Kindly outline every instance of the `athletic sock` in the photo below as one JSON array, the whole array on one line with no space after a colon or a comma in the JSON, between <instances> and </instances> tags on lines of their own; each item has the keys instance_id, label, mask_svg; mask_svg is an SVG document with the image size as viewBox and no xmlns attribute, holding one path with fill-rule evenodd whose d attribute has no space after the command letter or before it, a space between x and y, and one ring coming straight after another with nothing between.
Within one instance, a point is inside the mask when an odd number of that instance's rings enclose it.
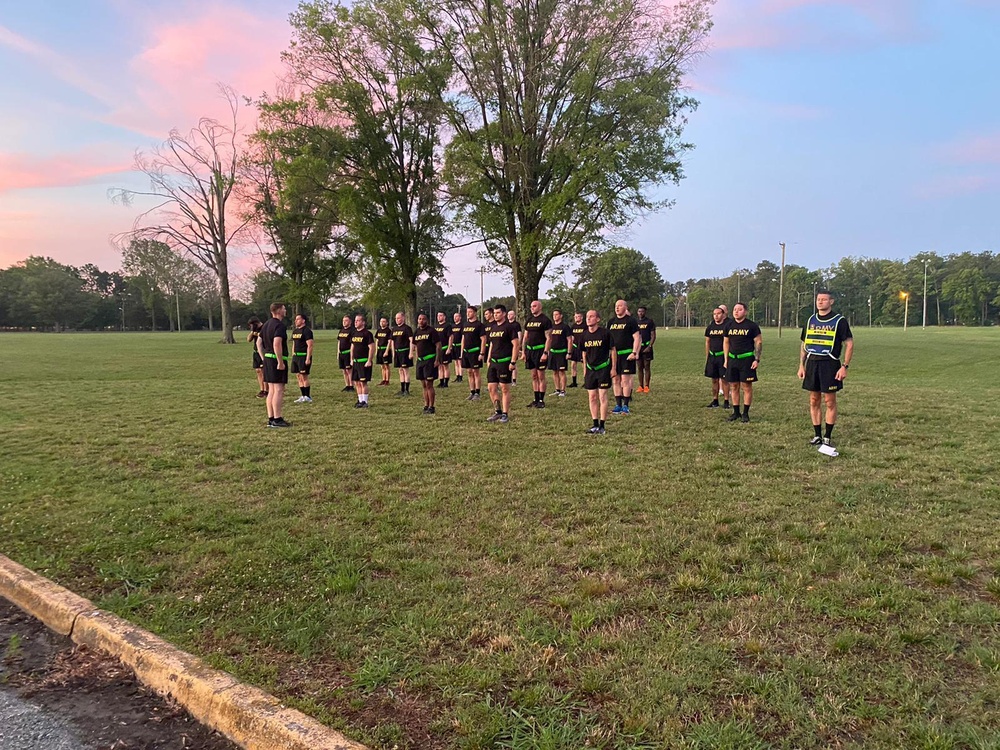
<instances>
[{"instance_id":1,"label":"athletic sock","mask_svg":"<svg viewBox=\"0 0 1000 750\"><path fill-rule=\"evenodd\" d=\"M361 396L362 403L368 403L369 394L366 393Z\"/></svg>"},{"instance_id":2,"label":"athletic sock","mask_svg":"<svg viewBox=\"0 0 1000 750\"><path fill-rule=\"evenodd\" d=\"M577 377L575 376L573 376L572 380L572 384L575 385L577 385Z\"/></svg>"},{"instance_id":3,"label":"athletic sock","mask_svg":"<svg viewBox=\"0 0 1000 750\"><path fill-rule=\"evenodd\" d=\"M750 405L744 404L743 409L743 415L745 416L749 415Z\"/></svg>"},{"instance_id":4,"label":"athletic sock","mask_svg":"<svg viewBox=\"0 0 1000 750\"><path fill-rule=\"evenodd\" d=\"M623 396L623 405L626 406L630 406L631 396Z\"/></svg>"},{"instance_id":5,"label":"athletic sock","mask_svg":"<svg viewBox=\"0 0 1000 750\"><path fill-rule=\"evenodd\" d=\"M719 404L718 398L715 398L711 403L716 406L720 405Z\"/></svg>"},{"instance_id":6,"label":"athletic sock","mask_svg":"<svg viewBox=\"0 0 1000 750\"><path fill-rule=\"evenodd\" d=\"M305 396L307 397L311 397L311 386L307 386L306 388L305 386Z\"/></svg>"},{"instance_id":7,"label":"athletic sock","mask_svg":"<svg viewBox=\"0 0 1000 750\"><path fill-rule=\"evenodd\" d=\"M599 427L603 428L607 425L606 424L605 420L600 420L599 423Z\"/></svg>"},{"instance_id":8,"label":"athletic sock","mask_svg":"<svg viewBox=\"0 0 1000 750\"><path fill-rule=\"evenodd\" d=\"M443 379L443 383L444 387L448 387L450 378L448 377L447 377Z\"/></svg>"},{"instance_id":9,"label":"athletic sock","mask_svg":"<svg viewBox=\"0 0 1000 750\"><path fill-rule=\"evenodd\" d=\"M818 424L814 424L813 426L816 438L817 437L818 438L822 437L822 425Z\"/></svg>"},{"instance_id":10,"label":"athletic sock","mask_svg":"<svg viewBox=\"0 0 1000 750\"><path fill-rule=\"evenodd\" d=\"M495 401L494 404L496 413L498 414L502 413L501 405L501 401Z\"/></svg>"},{"instance_id":11,"label":"athletic sock","mask_svg":"<svg viewBox=\"0 0 1000 750\"><path fill-rule=\"evenodd\" d=\"M593 427L595 427L595 428L600 426L600 420L595 418L594 420L593 418Z\"/></svg>"},{"instance_id":12,"label":"athletic sock","mask_svg":"<svg viewBox=\"0 0 1000 750\"><path fill-rule=\"evenodd\" d=\"M300 392L303 397L307 395L306 390L307 392L307 388L303 387L300 386Z\"/></svg>"},{"instance_id":13,"label":"athletic sock","mask_svg":"<svg viewBox=\"0 0 1000 750\"><path fill-rule=\"evenodd\" d=\"M825 438L830 440L835 425L830 423L825 423Z\"/></svg>"},{"instance_id":14,"label":"athletic sock","mask_svg":"<svg viewBox=\"0 0 1000 750\"><path fill-rule=\"evenodd\" d=\"M617 396L615 397L616 401L616 406L620 408L623 404L623 397L621 396Z\"/></svg>"},{"instance_id":15,"label":"athletic sock","mask_svg":"<svg viewBox=\"0 0 1000 750\"><path fill-rule=\"evenodd\" d=\"M740 408L738 404L737 404L732 407L734 412L735 417L736 416L740 416Z\"/></svg>"}]
</instances>

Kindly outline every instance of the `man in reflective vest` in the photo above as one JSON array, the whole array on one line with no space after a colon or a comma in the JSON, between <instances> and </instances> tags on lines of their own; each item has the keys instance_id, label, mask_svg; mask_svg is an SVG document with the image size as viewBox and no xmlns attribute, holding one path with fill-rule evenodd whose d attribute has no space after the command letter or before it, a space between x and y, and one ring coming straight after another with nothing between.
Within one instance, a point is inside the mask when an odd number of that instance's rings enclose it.
<instances>
[{"instance_id":1,"label":"man in reflective vest","mask_svg":"<svg viewBox=\"0 0 1000 750\"><path fill-rule=\"evenodd\" d=\"M842 315L833 313L834 295L827 290L818 290L816 298L816 312L809 318L801 333L802 343L798 373L798 377L803 380L803 389L810 392L810 410L814 432L809 444L819 446L830 446L833 431L837 417L837 392L842 389L853 354L854 342L848 321ZM825 403L825 433L822 421L822 403Z\"/></svg>"}]
</instances>

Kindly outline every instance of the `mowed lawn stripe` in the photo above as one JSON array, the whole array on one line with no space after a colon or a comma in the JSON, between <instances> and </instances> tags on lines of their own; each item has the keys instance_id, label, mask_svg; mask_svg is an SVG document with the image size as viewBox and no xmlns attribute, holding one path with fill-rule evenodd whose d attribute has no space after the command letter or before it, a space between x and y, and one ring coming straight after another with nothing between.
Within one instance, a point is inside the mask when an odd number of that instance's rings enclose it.
<instances>
[{"instance_id":1,"label":"mowed lawn stripe","mask_svg":"<svg viewBox=\"0 0 1000 750\"><path fill-rule=\"evenodd\" d=\"M843 455L831 461L810 448L806 396L795 377L797 332L764 330L764 357L750 425L724 423L725 410L709 410L700 330L661 332L650 393L634 397L634 415L610 420L608 436L589 438L585 390L577 389L534 412L527 371L520 371L510 425L486 425L490 405L467 403L465 382L438 391L438 415L422 416L419 383L409 399L395 399L398 386L374 387L370 411L356 411L335 367L334 332L318 331L312 405L285 404L292 430L267 430L249 363L249 346L223 347L209 334L3 335L3 349L44 368L15 367L1 385L4 460L0 465L0 551L378 748L774 747L995 747L1000 741L1000 534L997 530L998 395L989 358L1000 336L992 329L857 330L857 349L834 438Z\"/></svg>"}]
</instances>

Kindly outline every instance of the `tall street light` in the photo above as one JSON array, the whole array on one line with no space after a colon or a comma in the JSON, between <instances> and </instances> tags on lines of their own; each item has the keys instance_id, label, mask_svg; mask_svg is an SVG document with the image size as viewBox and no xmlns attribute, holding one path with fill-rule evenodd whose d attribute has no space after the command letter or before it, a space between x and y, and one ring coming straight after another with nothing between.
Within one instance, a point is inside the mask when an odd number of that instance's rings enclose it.
<instances>
[{"instance_id":1,"label":"tall street light","mask_svg":"<svg viewBox=\"0 0 1000 750\"><path fill-rule=\"evenodd\" d=\"M901 290L900 295L901 298L904 302L904 324L903 329L904 333L907 329L908 315L908 309L909 293Z\"/></svg>"},{"instance_id":2,"label":"tall street light","mask_svg":"<svg viewBox=\"0 0 1000 750\"><path fill-rule=\"evenodd\" d=\"M929 260L925 258L923 262L924 266L923 293L922 329L926 329L927 298L927 272Z\"/></svg>"}]
</instances>

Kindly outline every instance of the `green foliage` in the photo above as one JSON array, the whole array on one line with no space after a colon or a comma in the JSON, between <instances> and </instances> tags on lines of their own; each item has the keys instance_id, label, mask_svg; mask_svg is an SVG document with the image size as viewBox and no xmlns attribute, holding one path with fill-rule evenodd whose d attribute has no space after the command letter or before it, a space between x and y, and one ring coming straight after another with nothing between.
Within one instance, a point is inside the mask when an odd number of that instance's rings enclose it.
<instances>
[{"instance_id":1,"label":"green foliage","mask_svg":"<svg viewBox=\"0 0 1000 750\"><path fill-rule=\"evenodd\" d=\"M630 302L633 312L637 306L644 305L654 310L660 306L664 283L654 261L633 248L615 246L606 250L590 254L583 260L577 273L578 284L582 290L586 308L594 307L606 320L610 315L617 299L624 299Z\"/></svg>"}]
</instances>

